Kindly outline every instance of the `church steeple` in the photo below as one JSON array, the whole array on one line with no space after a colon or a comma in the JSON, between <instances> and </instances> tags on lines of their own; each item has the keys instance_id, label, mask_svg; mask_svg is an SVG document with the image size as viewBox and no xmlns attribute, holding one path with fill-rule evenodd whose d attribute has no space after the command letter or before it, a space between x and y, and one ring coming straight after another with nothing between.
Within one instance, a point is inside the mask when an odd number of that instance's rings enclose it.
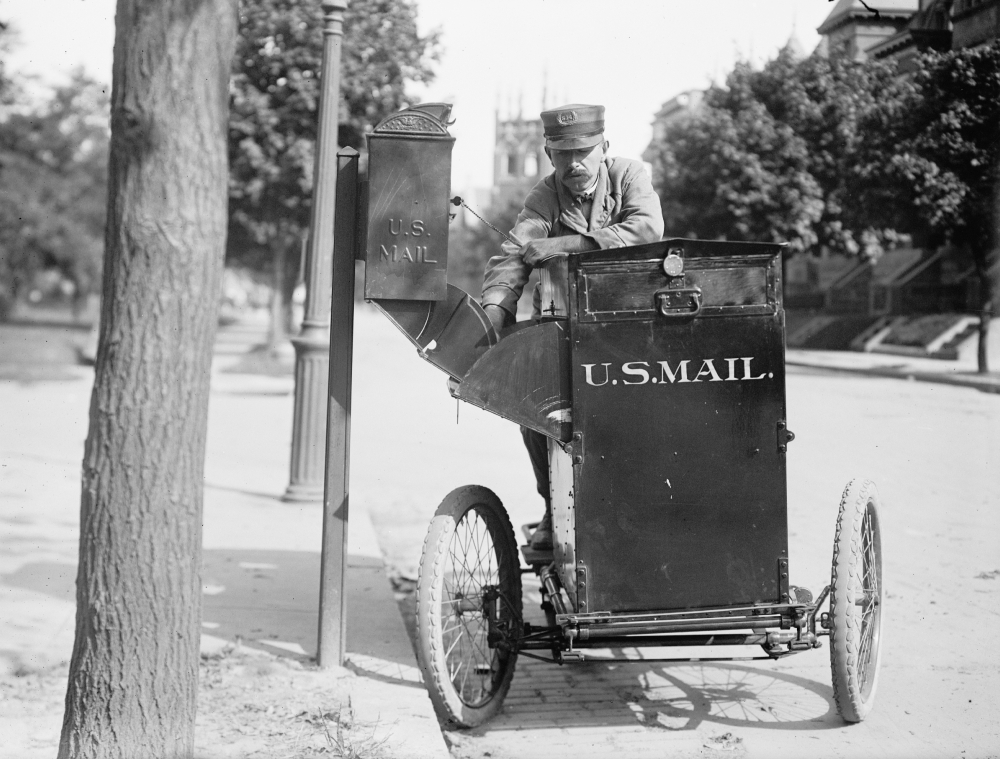
<instances>
[{"instance_id":1,"label":"church steeple","mask_svg":"<svg viewBox=\"0 0 1000 759\"><path fill-rule=\"evenodd\" d=\"M508 94L508 108L506 114L497 113L494 157L493 206L499 208L514 200L521 201L533 185L552 170L551 163L544 151L543 125L540 118L527 118L523 108L524 94L523 89L518 92L516 113L512 107L512 98ZM548 73L543 74L542 111L548 107Z\"/></svg>"}]
</instances>

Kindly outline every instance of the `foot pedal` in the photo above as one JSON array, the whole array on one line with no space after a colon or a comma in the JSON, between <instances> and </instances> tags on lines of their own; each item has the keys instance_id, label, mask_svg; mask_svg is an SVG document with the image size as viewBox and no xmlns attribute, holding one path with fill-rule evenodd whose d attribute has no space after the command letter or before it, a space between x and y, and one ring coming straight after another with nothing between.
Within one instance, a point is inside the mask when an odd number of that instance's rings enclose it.
<instances>
[{"instance_id":1,"label":"foot pedal","mask_svg":"<svg viewBox=\"0 0 1000 759\"><path fill-rule=\"evenodd\" d=\"M540 550L532 548L530 544L519 547L526 564L533 567L540 565L546 565L551 563L555 560L552 549Z\"/></svg>"},{"instance_id":2,"label":"foot pedal","mask_svg":"<svg viewBox=\"0 0 1000 759\"><path fill-rule=\"evenodd\" d=\"M789 595L790 603L795 604L810 604L813 600L813 595L808 589L791 585L793 586L789 586Z\"/></svg>"},{"instance_id":3,"label":"foot pedal","mask_svg":"<svg viewBox=\"0 0 1000 759\"><path fill-rule=\"evenodd\" d=\"M531 523L523 524L521 528L526 542L530 543L531 536L540 523L540 522Z\"/></svg>"}]
</instances>

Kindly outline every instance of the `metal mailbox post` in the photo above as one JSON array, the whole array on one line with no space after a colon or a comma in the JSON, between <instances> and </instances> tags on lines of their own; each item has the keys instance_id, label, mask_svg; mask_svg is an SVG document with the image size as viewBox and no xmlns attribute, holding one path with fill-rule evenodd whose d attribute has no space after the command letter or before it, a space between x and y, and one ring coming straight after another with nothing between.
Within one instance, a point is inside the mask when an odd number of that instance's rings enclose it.
<instances>
[{"instance_id":1,"label":"metal mailbox post","mask_svg":"<svg viewBox=\"0 0 1000 759\"><path fill-rule=\"evenodd\" d=\"M365 297L382 310L416 345L424 358L458 377L496 340L482 311L464 292L446 284L451 156L454 141L447 129L451 105L423 103L386 118L370 134L366 176L358 153L350 148L339 151L333 264L322 558L317 659L322 667L342 664L345 643L347 547L355 260L365 261Z\"/></svg>"}]
</instances>

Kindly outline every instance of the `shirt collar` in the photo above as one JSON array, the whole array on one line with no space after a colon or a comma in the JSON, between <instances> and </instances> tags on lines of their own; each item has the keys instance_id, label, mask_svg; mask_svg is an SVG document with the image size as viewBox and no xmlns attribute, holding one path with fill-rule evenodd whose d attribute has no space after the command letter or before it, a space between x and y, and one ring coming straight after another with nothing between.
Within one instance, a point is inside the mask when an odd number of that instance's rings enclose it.
<instances>
[{"instance_id":1,"label":"shirt collar","mask_svg":"<svg viewBox=\"0 0 1000 759\"><path fill-rule=\"evenodd\" d=\"M592 200L596 191L600 176L600 172L598 172L590 186L580 193L573 196L574 200L581 202Z\"/></svg>"}]
</instances>

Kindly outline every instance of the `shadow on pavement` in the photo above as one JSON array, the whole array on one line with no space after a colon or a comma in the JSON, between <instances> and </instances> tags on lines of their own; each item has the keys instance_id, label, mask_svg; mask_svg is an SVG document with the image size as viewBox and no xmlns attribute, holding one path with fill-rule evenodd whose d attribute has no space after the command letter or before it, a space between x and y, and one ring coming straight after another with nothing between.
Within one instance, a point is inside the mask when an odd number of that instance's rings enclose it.
<instances>
[{"instance_id":1,"label":"shadow on pavement","mask_svg":"<svg viewBox=\"0 0 1000 759\"><path fill-rule=\"evenodd\" d=\"M36 592L61 601L75 602L76 593L75 586L77 567L73 564L58 562L36 562L23 565L14 572L0 576L0 585Z\"/></svg>"},{"instance_id":2,"label":"shadow on pavement","mask_svg":"<svg viewBox=\"0 0 1000 759\"><path fill-rule=\"evenodd\" d=\"M706 723L734 727L751 727L775 730L823 730L842 727L832 696L832 688L804 677L734 663L662 662L590 662L563 666L531 664L525 667L520 663L501 715L488 725L470 732L482 734L498 731L553 727L559 728L638 725L669 731L696 731Z\"/></svg>"},{"instance_id":3,"label":"shadow on pavement","mask_svg":"<svg viewBox=\"0 0 1000 759\"><path fill-rule=\"evenodd\" d=\"M203 551L203 632L228 640L240 640L276 653L303 658L315 658L318 632L320 557L319 552L214 549ZM412 652L400 645L401 620L380 559L353 555L348 557L346 646L351 658L395 665L399 668L412 668ZM364 666L365 674L373 674L372 667Z\"/></svg>"},{"instance_id":4,"label":"shadow on pavement","mask_svg":"<svg viewBox=\"0 0 1000 759\"><path fill-rule=\"evenodd\" d=\"M318 552L214 549L203 552L203 632L228 641L236 641L280 655L306 659L314 658L317 646L320 558ZM375 557L349 556L347 587L347 649L354 669L365 675L419 686L419 679L405 675L413 669L413 656L382 562ZM56 562L33 562L0 577L1 585L35 592L62 601L75 602L76 565Z\"/></svg>"},{"instance_id":5,"label":"shadow on pavement","mask_svg":"<svg viewBox=\"0 0 1000 759\"><path fill-rule=\"evenodd\" d=\"M609 649L607 653L621 658L560 665L520 658L501 714L487 725L467 732L473 736L535 729L613 727L640 727L678 733L698 730L706 725L768 729L817 731L843 727L829 684L774 668L771 661L752 666L742 662L671 661L641 660L636 649ZM540 599L535 579L525 577L524 617L536 625L545 623L538 606ZM801 655L804 664L808 657L825 656L825 649ZM759 653L743 649L739 656L753 656ZM661 649L646 649L647 657Z\"/></svg>"}]
</instances>

